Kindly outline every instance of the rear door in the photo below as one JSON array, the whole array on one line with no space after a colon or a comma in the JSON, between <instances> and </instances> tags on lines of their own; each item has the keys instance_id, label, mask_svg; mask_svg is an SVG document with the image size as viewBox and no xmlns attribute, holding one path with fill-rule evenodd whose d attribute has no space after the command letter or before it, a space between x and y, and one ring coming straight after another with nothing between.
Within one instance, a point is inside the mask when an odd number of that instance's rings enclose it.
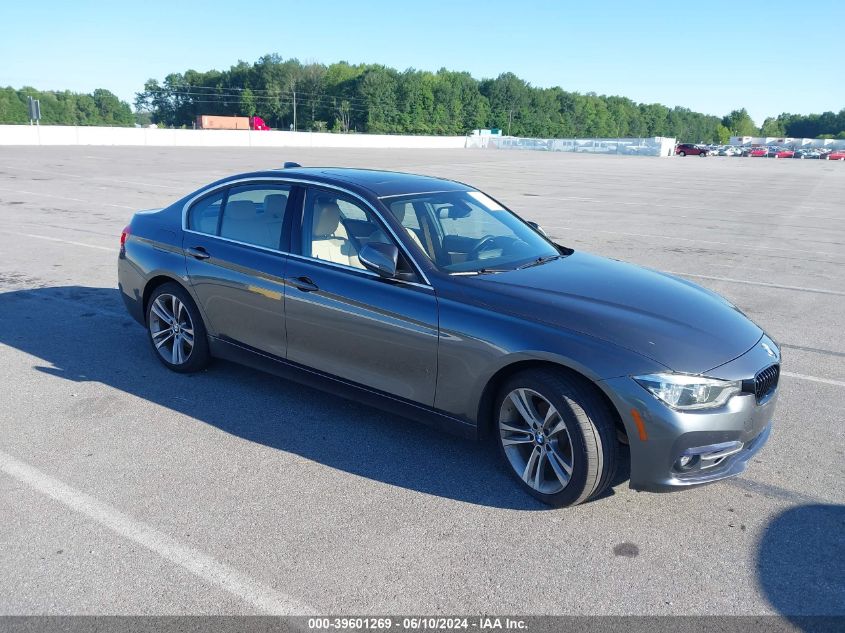
<instances>
[{"instance_id":1,"label":"rear door","mask_svg":"<svg viewBox=\"0 0 845 633\"><path fill-rule=\"evenodd\" d=\"M215 192L195 202L188 211L183 245L186 255L188 277L212 335L232 343L283 358L287 349L284 308L287 238L289 234L289 211L295 203L297 189L287 184L262 182L238 185Z\"/></svg>"},{"instance_id":2,"label":"rear door","mask_svg":"<svg viewBox=\"0 0 845 633\"><path fill-rule=\"evenodd\" d=\"M289 360L418 403L433 405L437 365L438 321L437 302L433 289L413 266L407 254L366 203L354 197L330 190L313 187L307 190L299 236L293 233L293 246L287 269L288 288L285 298ZM393 243L400 247L400 272L405 279L384 279L364 268L356 256L365 243L374 241Z\"/></svg>"}]
</instances>

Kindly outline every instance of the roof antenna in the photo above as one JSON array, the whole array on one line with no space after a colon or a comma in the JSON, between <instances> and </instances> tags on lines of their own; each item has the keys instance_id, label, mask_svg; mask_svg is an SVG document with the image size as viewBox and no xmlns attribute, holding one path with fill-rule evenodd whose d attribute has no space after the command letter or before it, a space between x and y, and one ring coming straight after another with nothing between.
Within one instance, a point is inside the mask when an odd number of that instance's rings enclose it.
<instances>
[{"instance_id":1,"label":"roof antenna","mask_svg":"<svg viewBox=\"0 0 845 633\"><path fill-rule=\"evenodd\" d=\"M284 162L283 167L284 169L301 167L302 166L298 163L289 161L285 161L287 162Z\"/></svg>"}]
</instances>

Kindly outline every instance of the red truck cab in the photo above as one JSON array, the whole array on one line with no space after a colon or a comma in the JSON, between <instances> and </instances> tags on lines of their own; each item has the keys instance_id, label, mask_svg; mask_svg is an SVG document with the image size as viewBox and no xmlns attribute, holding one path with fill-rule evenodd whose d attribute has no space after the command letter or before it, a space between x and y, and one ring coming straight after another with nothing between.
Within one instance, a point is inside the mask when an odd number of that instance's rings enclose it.
<instances>
[{"instance_id":1,"label":"red truck cab","mask_svg":"<svg viewBox=\"0 0 845 633\"><path fill-rule=\"evenodd\" d=\"M261 117L257 116L252 116L249 121L250 129L257 131L269 131L270 128Z\"/></svg>"}]
</instances>

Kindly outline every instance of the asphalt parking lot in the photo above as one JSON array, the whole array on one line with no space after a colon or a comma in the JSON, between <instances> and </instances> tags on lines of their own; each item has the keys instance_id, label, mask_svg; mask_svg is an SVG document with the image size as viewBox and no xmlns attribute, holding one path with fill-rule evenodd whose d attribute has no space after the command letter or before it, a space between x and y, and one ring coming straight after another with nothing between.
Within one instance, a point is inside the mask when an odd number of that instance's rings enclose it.
<instances>
[{"instance_id":1,"label":"asphalt parking lot","mask_svg":"<svg viewBox=\"0 0 845 633\"><path fill-rule=\"evenodd\" d=\"M473 150L273 150L74 147L0 148L0 570L0 614L236 614L301 612L373 614L845 614L845 204L845 164L813 161L625 157ZM492 447L455 438L378 411L222 361L196 376L170 374L155 360L142 328L129 319L115 289L119 233L135 209L163 206L200 185L232 172L279 166L285 161L405 170L462 180L488 191L566 245L685 276L728 297L783 345L784 373L774 435L744 477L669 496L631 492L622 481L604 498L573 509L549 510L523 494L499 467Z\"/></svg>"}]
</instances>

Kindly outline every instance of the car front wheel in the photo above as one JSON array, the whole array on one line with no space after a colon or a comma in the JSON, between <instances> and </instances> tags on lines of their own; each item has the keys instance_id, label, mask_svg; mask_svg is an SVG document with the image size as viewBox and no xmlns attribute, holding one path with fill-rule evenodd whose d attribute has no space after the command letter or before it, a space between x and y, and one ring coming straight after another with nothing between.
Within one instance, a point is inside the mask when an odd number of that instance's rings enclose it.
<instances>
[{"instance_id":1,"label":"car front wheel","mask_svg":"<svg viewBox=\"0 0 845 633\"><path fill-rule=\"evenodd\" d=\"M197 307L186 290L176 283L166 283L156 289L149 300L147 308L147 327L150 342L160 361L171 370L181 373L191 373L201 370L208 364L210 357L208 342L205 328Z\"/></svg>"},{"instance_id":2,"label":"car front wheel","mask_svg":"<svg viewBox=\"0 0 845 633\"><path fill-rule=\"evenodd\" d=\"M499 393L496 404L497 422L496 434L499 451L508 469L527 492L544 503L557 507L574 506L599 495L608 487L616 469L618 449L614 416L593 385L584 379L561 371L539 369L519 373L508 380Z\"/></svg>"},{"instance_id":3,"label":"car front wheel","mask_svg":"<svg viewBox=\"0 0 845 633\"><path fill-rule=\"evenodd\" d=\"M686 156L686 153L684 151L680 151L682 152L679 152L679 156L684 157Z\"/></svg>"}]
</instances>

